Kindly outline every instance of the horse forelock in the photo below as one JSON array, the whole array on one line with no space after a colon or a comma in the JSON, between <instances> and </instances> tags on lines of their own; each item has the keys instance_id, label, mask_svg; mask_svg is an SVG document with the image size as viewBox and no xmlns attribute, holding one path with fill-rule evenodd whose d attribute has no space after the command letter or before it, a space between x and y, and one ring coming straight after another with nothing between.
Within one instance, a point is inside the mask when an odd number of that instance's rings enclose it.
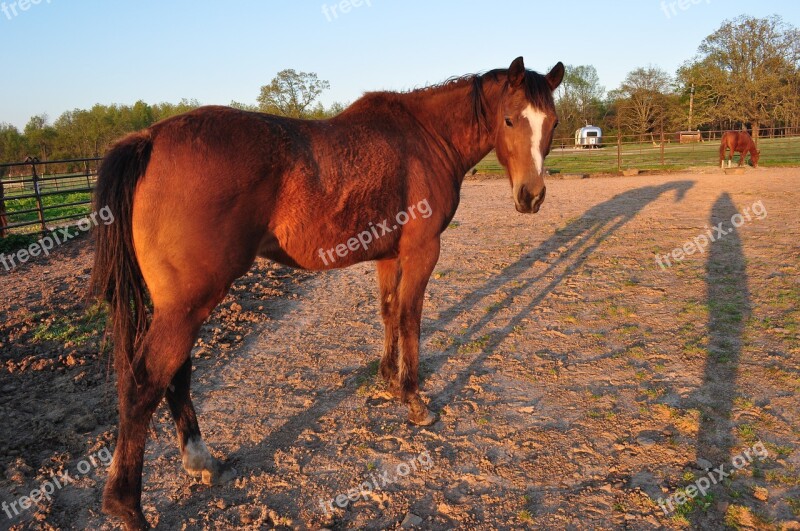
<instances>
[{"instance_id":1,"label":"horse forelock","mask_svg":"<svg viewBox=\"0 0 800 531\"><path fill-rule=\"evenodd\" d=\"M536 110L545 111L554 109L555 105L553 95L545 76L533 71L526 72L525 87L525 91L527 99L533 105Z\"/></svg>"}]
</instances>

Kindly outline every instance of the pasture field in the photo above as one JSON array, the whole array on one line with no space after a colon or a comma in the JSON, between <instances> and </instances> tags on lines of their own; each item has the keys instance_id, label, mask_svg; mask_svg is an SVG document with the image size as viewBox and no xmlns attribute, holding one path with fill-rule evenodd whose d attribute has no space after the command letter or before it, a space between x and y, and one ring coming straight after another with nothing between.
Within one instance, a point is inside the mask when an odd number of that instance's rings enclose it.
<instances>
[{"instance_id":1,"label":"pasture field","mask_svg":"<svg viewBox=\"0 0 800 531\"><path fill-rule=\"evenodd\" d=\"M205 326L194 352L193 394L205 438L214 453L233 462L239 477L226 485L208 486L183 474L169 412L163 404L156 413L145 457L143 506L150 523L164 529L398 529L405 520L425 529L798 529L800 525L800 229L800 169L765 167L734 176L716 170L631 177L548 181L547 198L539 215L516 214L505 179L466 181L459 210L444 236L441 256L425 297L421 355L422 391L442 419L426 429L406 424L406 408L383 400L376 374L383 338L373 264L319 274L297 272L261 260L239 281ZM79 461L115 444L115 378L99 348L104 311L81 303L91 266L92 242L85 237L9 273L0 269L0 501L14 501L41 485L53 471L70 470L76 481L10 520L0 511L0 529L115 529L99 512L105 469L101 466L76 475ZM715 226L726 232L679 261L673 252L709 232ZM675 502L721 466L726 474L698 496ZM330 501L353 492L353 498L340 506ZM655 257L674 256L662 269ZM361 486L377 477L378 489ZM673 504L667 515L658 502Z\"/></svg>"},{"instance_id":2,"label":"pasture field","mask_svg":"<svg viewBox=\"0 0 800 531\"><path fill-rule=\"evenodd\" d=\"M693 167L718 167L720 141L716 140L690 144L666 143L664 149L664 164L661 163L661 147L652 143L622 143L622 168L677 170ZM552 173L617 173L617 146L613 138L600 149L575 149L564 139L564 148L559 147L562 142L557 139L553 141L553 148L545 164ZM759 164L764 167L800 166L800 137L787 137L785 138L762 138L759 142L759 148L761 152ZM503 173L502 169L493 151L476 168L483 173ZM732 164L738 164L738 153Z\"/></svg>"}]
</instances>

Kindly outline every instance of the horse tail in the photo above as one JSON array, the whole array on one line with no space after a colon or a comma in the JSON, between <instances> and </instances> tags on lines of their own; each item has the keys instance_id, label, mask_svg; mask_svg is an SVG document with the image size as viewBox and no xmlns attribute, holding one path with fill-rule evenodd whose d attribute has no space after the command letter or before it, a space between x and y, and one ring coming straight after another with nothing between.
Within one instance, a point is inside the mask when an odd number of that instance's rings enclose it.
<instances>
[{"instance_id":1,"label":"horse tail","mask_svg":"<svg viewBox=\"0 0 800 531\"><path fill-rule=\"evenodd\" d=\"M138 342L146 330L148 322L146 303L147 299L145 283L138 264L133 243L132 226L132 213L135 188L147 168L152 150L152 137L149 129L125 136L110 148L102 160L94 192L94 211L108 210L113 221L108 224L98 224L95 236L95 258L89 288L90 297L104 300L108 303L111 322L110 334L113 339L115 366L120 374L127 368L131 368Z\"/></svg>"},{"instance_id":2,"label":"horse tail","mask_svg":"<svg viewBox=\"0 0 800 531\"><path fill-rule=\"evenodd\" d=\"M724 132L721 139L721 144L719 150L719 159L721 163L725 159L726 155L727 146L728 140L730 136L729 132Z\"/></svg>"}]
</instances>

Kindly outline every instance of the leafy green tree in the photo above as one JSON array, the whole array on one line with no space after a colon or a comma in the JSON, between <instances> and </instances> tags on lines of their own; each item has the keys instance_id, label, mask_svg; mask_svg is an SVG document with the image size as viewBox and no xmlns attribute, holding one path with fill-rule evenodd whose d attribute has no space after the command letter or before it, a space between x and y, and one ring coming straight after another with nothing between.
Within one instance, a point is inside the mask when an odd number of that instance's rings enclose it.
<instances>
[{"instance_id":1,"label":"leafy green tree","mask_svg":"<svg viewBox=\"0 0 800 531\"><path fill-rule=\"evenodd\" d=\"M660 130L666 119L671 92L672 79L665 71L657 67L651 66L636 68L628 74L619 87L608 95L615 105L620 127L624 130L630 131L636 134L643 140L645 136Z\"/></svg>"},{"instance_id":2,"label":"leafy green tree","mask_svg":"<svg viewBox=\"0 0 800 531\"><path fill-rule=\"evenodd\" d=\"M48 124L48 118L46 114L42 114L31 117L24 130L27 146L30 152L29 156L37 156L42 160L47 160L52 152L56 141L57 133L55 129Z\"/></svg>"},{"instance_id":3,"label":"leafy green tree","mask_svg":"<svg viewBox=\"0 0 800 531\"><path fill-rule=\"evenodd\" d=\"M258 112L260 108L256 105L243 103L235 101L231 101L229 105L230 107L241 110L253 112Z\"/></svg>"},{"instance_id":4,"label":"leafy green tree","mask_svg":"<svg viewBox=\"0 0 800 531\"><path fill-rule=\"evenodd\" d=\"M298 72L292 69L288 69L280 71L269 85L262 86L257 100L261 111L268 113L297 118L305 118L309 116L314 108L313 105L322 92L330 88L329 81L319 79L316 73Z\"/></svg>"},{"instance_id":5,"label":"leafy green tree","mask_svg":"<svg viewBox=\"0 0 800 531\"><path fill-rule=\"evenodd\" d=\"M26 149L25 138L14 125L4 123L0 123L0 162L16 162L24 159Z\"/></svg>"},{"instance_id":6,"label":"leafy green tree","mask_svg":"<svg viewBox=\"0 0 800 531\"><path fill-rule=\"evenodd\" d=\"M195 109L201 106L200 102L195 99L189 99L183 98L178 104L166 103L160 103L152 106L153 117L153 121L156 122L172 116L184 113Z\"/></svg>"},{"instance_id":7,"label":"leafy green tree","mask_svg":"<svg viewBox=\"0 0 800 531\"><path fill-rule=\"evenodd\" d=\"M701 43L696 57L682 66L677 75L684 93L691 84L695 85L695 111L701 121L738 122L752 125L753 136L757 138L762 125L774 123L777 119L796 120L797 112L798 66L800 59L800 34L796 28L787 24L778 15L762 18L743 15L724 23Z\"/></svg>"},{"instance_id":8,"label":"leafy green tree","mask_svg":"<svg viewBox=\"0 0 800 531\"><path fill-rule=\"evenodd\" d=\"M598 124L602 116L601 111L604 106L602 100L606 89L600 84L596 68L590 65L567 65L564 78L556 93L556 104L560 126L556 136L563 137L569 137L577 129L587 124Z\"/></svg>"}]
</instances>

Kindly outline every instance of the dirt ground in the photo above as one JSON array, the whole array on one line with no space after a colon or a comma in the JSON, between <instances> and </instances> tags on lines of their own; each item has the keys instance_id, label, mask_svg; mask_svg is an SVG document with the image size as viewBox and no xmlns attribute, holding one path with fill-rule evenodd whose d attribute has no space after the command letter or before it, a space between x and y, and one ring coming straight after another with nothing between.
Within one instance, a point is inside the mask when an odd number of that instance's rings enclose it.
<instances>
[{"instance_id":1,"label":"dirt ground","mask_svg":"<svg viewBox=\"0 0 800 531\"><path fill-rule=\"evenodd\" d=\"M544 209L535 217L516 214L505 179L466 181L459 210L444 236L441 258L429 285L423 317L422 388L442 420L427 429L407 425L405 407L379 399L376 372L383 335L372 264L321 274L297 272L260 260L211 317L195 350L194 397L207 444L237 469L238 479L221 486L207 486L183 473L167 408L158 409L146 454L143 505L148 520L161 529L398 529L686 529L800 529L800 215L800 169L750 169L742 176L715 171L632 177L550 181ZM91 242L71 241L49 259L32 261L12 273L0 273L0 502L14 503L66 470L73 480L12 519L0 510L0 529L116 529L99 511L107 455L115 441L116 399L107 354L98 353L103 314L81 302L91 265ZM703 236L720 223L726 234L684 259L659 268L656 258ZM712 482L702 496L692 488Z\"/></svg>"}]
</instances>

